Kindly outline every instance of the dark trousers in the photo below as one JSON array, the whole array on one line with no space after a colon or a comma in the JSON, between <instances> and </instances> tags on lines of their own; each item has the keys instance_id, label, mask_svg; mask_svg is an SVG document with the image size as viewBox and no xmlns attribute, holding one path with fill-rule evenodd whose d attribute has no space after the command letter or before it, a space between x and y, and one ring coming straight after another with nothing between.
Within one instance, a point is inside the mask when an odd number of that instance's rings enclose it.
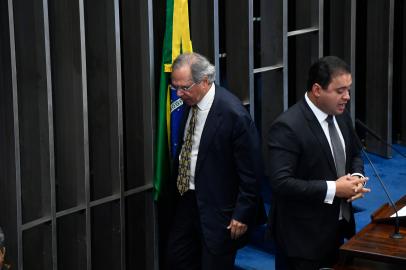
<instances>
[{"instance_id":1,"label":"dark trousers","mask_svg":"<svg viewBox=\"0 0 406 270\"><path fill-rule=\"evenodd\" d=\"M211 253L208 249L203 238L195 195L194 191L187 191L182 197L178 203L175 216L174 221L170 230L166 255L166 269L175 270L233 270L236 251L230 251L230 253L220 255Z\"/></svg>"},{"instance_id":2,"label":"dark trousers","mask_svg":"<svg viewBox=\"0 0 406 270\"><path fill-rule=\"evenodd\" d=\"M302 258L298 258L286 257L284 255L280 254L276 254L275 259L275 269L278 270L318 270L322 268L330 268L332 267L334 263L328 260L329 259L320 261L310 260Z\"/></svg>"},{"instance_id":3,"label":"dark trousers","mask_svg":"<svg viewBox=\"0 0 406 270\"><path fill-rule=\"evenodd\" d=\"M319 260L310 260L305 258L287 257L281 250L276 247L275 258L275 270L317 270L321 268L330 268L337 263L339 255L339 247L344 243L344 237L347 233L349 224L345 221L340 221L339 230L337 234L336 242L334 243L335 247L334 252L325 256ZM321 250L324 247L320 247Z\"/></svg>"}]
</instances>

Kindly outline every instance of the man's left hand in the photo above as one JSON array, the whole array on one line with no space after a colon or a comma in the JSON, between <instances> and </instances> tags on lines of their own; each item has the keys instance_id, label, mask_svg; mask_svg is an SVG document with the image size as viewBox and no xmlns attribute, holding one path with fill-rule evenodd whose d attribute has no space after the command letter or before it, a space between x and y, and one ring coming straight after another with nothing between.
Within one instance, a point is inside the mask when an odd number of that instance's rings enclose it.
<instances>
[{"instance_id":1,"label":"man's left hand","mask_svg":"<svg viewBox=\"0 0 406 270\"><path fill-rule=\"evenodd\" d=\"M355 192L359 192L357 194L352 197L348 199L347 198L347 202L351 202L364 197L364 194L369 192L372 190L368 188L364 188L362 184L359 184L357 188L357 191Z\"/></svg>"},{"instance_id":2,"label":"man's left hand","mask_svg":"<svg viewBox=\"0 0 406 270\"><path fill-rule=\"evenodd\" d=\"M347 199L347 202L351 202L356 200L360 198L363 198L365 193L367 193L371 191L371 189L367 188L365 188L366 181L370 179L367 177L363 177L355 176L358 177L364 180L364 182L358 184L355 190L354 190L357 194L353 196L352 197Z\"/></svg>"},{"instance_id":3,"label":"man's left hand","mask_svg":"<svg viewBox=\"0 0 406 270\"><path fill-rule=\"evenodd\" d=\"M232 219L227 229L229 229L231 234L231 239L235 240L236 239L240 238L247 230L247 225L240 222L234 219Z\"/></svg>"}]
</instances>

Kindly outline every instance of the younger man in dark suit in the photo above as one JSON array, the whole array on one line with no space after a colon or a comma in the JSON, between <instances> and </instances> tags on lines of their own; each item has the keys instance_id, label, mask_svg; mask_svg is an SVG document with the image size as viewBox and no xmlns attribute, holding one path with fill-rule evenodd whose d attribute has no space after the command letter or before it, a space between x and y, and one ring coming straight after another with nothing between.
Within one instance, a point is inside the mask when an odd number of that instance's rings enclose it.
<instances>
[{"instance_id":1,"label":"younger man in dark suit","mask_svg":"<svg viewBox=\"0 0 406 270\"><path fill-rule=\"evenodd\" d=\"M243 245L247 238L247 232L253 224L257 212L261 163L258 136L255 125L247 111L238 99L227 90L214 84L215 68L206 58L196 53L181 54L172 65L172 88L187 106L186 116L181 127L181 146L174 161L174 170L173 185L177 190L178 197L175 214L170 232L167 253L167 267L172 270L181 269L232 270L237 249Z\"/></svg>"},{"instance_id":2,"label":"younger man in dark suit","mask_svg":"<svg viewBox=\"0 0 406 270\"><path fill-rule=\"evenodd\" d=\"M352 123L345 107L350 98L350 90L352 79L348 65L337 57L329 56L320 59L310 67L308 80L307 92L301 100L277 118L270 128L268 140L269 158L269 174L273 197L271 212L269 216L271 232L276 243L277 248L276 263L277 269L314 270L323 267L331 267L336 261L339 247L342 243L344 238L352 236L355 231L354 216L350 202L369 191L361 185L366 181L363 176L364 168L359 149L355 141Z\"/></svg>"}]
</instances>

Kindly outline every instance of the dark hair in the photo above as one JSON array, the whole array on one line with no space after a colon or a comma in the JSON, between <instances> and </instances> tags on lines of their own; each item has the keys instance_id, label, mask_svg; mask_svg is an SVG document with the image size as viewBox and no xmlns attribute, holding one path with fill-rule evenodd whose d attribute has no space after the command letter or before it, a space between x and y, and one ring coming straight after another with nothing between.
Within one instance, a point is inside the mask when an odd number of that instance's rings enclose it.
<instances>
[{"instance_id":1,"label":"dark hair","mask_svg":"<svg viewBox=\"0 0 406 270\"><path fill-rule=\"evenodd\" d=\"M309 70L307 85L307 91L311 91L313 84L317 83L324 89L326 89L330 83L333 77L342 74L347 74L351 73L350 69L348 64L341 59L335 56L328 56L321 58L314 63L313 63Z\"/></svg>"}]
</instances>

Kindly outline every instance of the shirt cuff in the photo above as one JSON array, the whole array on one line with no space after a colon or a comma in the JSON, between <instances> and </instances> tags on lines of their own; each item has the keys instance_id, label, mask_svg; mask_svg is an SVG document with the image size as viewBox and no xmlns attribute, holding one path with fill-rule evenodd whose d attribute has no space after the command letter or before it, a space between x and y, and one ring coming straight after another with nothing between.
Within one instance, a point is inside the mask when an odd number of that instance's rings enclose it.
<instances>
[{"instance_id":1,"label":"shirt cuff","mask_svg":"<svg viewBox=\"0 0 406 270\"><path fill-rule=\"evenodd\" d=\"M352 173L351 176L357 176L361 178L365 178L364 175L363 175L360 173Z\"/></svg>"},{"instance_id":2,"label":"shirt cuff","mask_svg":"<svg viewBox=\"0 0 406 270\"><path fill-rule=\"evenodd\" d=\"M361 178L365 178L365 176L363 174L359 173L354 173L350 175L353 176L357 176ZM366 185L366 181L364 181L363 184L364 187Z\"/></svg>"},{"instance_id":3,"label":"shirt cuff","mask_svg":"<svg viewBox=\"0 0 406 270\"><path fill-rule=\"evenodd\" d=\"M335 196L336 190L336 185L335 181L326 181L327 185L327 190L325 198L324 203L331 204L332 204Z\"/></svg>"}]
</instances>

